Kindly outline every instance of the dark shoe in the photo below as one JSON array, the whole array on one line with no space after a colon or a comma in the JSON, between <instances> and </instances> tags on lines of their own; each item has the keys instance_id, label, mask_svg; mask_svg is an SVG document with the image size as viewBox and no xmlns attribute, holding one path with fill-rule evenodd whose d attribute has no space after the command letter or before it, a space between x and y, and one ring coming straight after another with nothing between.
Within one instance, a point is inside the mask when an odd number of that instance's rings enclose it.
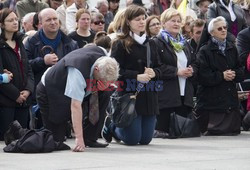
<instances>
[{"instance_id":1,"label":"dark shoe","mask_svg":"<svg viewBox=\"0 0 250 170\"><path fill-rule=\"evenodd\" d=\"M111 118L108 116L106 116L104 123L104 124L101 134L102 138L108 143L111 143L112 139L112 133L110 127L111 122Z\"/></svg>"},{"instance_id":2,"label":"dark shoe","mask_svg":"<svg viewBox=\"0 0 250 170\"><path fill-rule=\"evenodd\" d=\"M165 132L158 130L154 130L153 138L168 138L169 136L170 135L166 132Z\"/></svg>"},{"instance_id":3,"label":"dark shoe","mask_svg":"<svg viewBox=\"0 0 250 170\"><path fill-rule=\"evenodd\" d=\"M110 144L106 144L100 143L96 141L94 141L86 140L85 142L85 146L89 147L98 148L104 148L108 146Z\"/></svg>"},{"instance_id":4,"label":"dark shoe","mask_svg":"<svg viewBox=\"0 0 250 170\"><path fill-rule=\"evenodd\" d=\"M16 120L12 122L9 126L9 128L4 135L5 144L7 145L11 143L11 142L16 140L22 137L28 130L29 129L23 129L19 122Z\"/></svg>"}]
</instances>

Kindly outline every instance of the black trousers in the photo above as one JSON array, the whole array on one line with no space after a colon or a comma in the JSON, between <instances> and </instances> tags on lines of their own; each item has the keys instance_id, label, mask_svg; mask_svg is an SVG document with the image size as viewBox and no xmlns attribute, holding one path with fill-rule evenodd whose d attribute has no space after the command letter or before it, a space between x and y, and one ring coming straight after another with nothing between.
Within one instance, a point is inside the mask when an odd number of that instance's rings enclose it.
<instances>
[{"instance_id":1,"label":"black trousers","mask_svg":"<svg viewBox=\"0 0 250 170\"><path fill-rule=\"evenodd\" d=\"M29 107L23 107L25 108L19 107L0 107L0 140L3 140L4 138L4 134L8 129L9 125L12 121L16 120L20 123L23 128L27 128L28 123L29 111Z\"/></svg>"},{"instance_id":2,"label":"black trousers","mask_svg":"<svg viewBox=\"0 0 250 170\"><path fill-rule=\"evenodd\" d=\"M184 116L182 117L187 117L187 116L190 112L191 114L192 108L184 105L183 102L184 99L182 99L182 106L169 108L160 109L159 111L160 113L161 114L157 115L157 119L156 128L154 129L165 132L169 132L170 120L170 114L174 112L179 115Z\"/></svg>"},{"instance_id":3,"label":"black trousers","mask_svg":"<svg viewBox=\"0 0 250 170\"><path fill-rule=\"evenodd\" d=\"M83 116L83 128L84 140L87 140L96 141L98 138L103 126L105 117L106 115L106 109L108 105L109 99L111 92L107 91L103 91L105 92L98 92L99 102L99 121L94 125L91 124L88 119L88 112L86 112L88 104L88 100L83 102L84 111ZM40 108L40 110L42 117L44 127L52 131L54 138L54 140L59 141L64 141L65 136L66 134L67 122L63 122L59 124L56 124L49 120L49 106L48 99L44 85L40 82L37 86L36 92L37 94L37 101ZM85 104L86 107L84 107Z\"/></svg>"}]
</instances>

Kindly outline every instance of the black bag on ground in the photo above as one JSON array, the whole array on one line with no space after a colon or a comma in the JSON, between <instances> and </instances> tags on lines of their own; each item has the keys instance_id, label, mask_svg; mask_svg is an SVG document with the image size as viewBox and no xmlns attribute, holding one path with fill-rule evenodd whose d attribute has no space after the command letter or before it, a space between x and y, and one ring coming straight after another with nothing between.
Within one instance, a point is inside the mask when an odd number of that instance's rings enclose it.
<instances>
[{"instance_id":1,"label":"black bag on ground","mask_svg":"<svg viewBox=\"0 0 250 170\"><path fill-rule=\"evenodd\" d=\"M170 114L170 121L169 134L169 138L175 139L176 138L181 138L196 137L200 137L201 135L198 123L196 119L194 118L193 113L190 113L187 118L183 117L179 115L174 112Z\"/></svg>"},{"instance_id":2,"label":"black bag on ground","mask_svg":"<svg viewBox=\"0 0 250 170\"><path fill-rule=\"evenodd\" d=\"M62 142L55 142L53 138L52 132L46 129L44 129L39 131L31 130L27 131L21 138L15 141L14 141L2 149L5 151L3 152L20 153L44 153L51 152L57 150L70 150L70 147Z\"/></svg>"}]
</instances>

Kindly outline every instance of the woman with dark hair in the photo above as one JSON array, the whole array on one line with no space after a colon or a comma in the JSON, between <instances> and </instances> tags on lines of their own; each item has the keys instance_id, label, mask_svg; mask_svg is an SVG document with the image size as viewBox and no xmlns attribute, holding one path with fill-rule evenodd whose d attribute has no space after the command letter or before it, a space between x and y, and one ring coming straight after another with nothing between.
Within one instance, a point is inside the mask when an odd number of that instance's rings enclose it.
<instances>
[{"instance_id":1,"label":"woman with dark hair","mask_svg":"<svg viewBox=\"0 0 250 170\"><path fill-rule=\"evenodd\" d=\"M113 16L115 16L119 8L119 6L120 0L108 0L109 6L109 11L113 13Z\"/></svg>"},{"instance_id":2,"label":"woman with dark hair","mask_svg":"<svg viewBox=\"0 0 250 170\"><path fill-rule=\"evenodd\" d=\"M208 31L211 36L207 44L202 47L197 55L197 57L199 64L198 79L197 100L196 111L201 131L207 135L236 135L240 133L241 119L237 89L236 88L236 83L243 81L244 77L244 70L240 62L240 59L234 43L226 39L227 35L227 23L224 17L220 16L211 20L208 26Z\"/></svg>"},{"instance_id":3,"label":"woman with dark hair","mask_svg":"<svg viewBox=\"0 0 250 170\"><path fill-rule=\"evenodd\" d=\"M142 83L148 82L148 84L144 84L146 90L140 91L137 96L135 108L137 116L128 127L120 128L116 127L111 120L110 117L106 117L105 125L102 132L102 136L109 144L112 140L112 136L118 140L122 140L126 145L135 145L137 144L146 145L150 143L152 139L155 126L156 118L158 111L157 93L155 88L148 88L149 84L154 86L156 83L150 80L159 78L160 72L158 68L158 64L156 48L153 41L149 41L145 34L146 12L144 8L136 5L129 5L123 15L124 19L121 25L122 32L118 36L117 40L113 43L111 51L111 57L114 57L120 65L120 76L119 80L124 85L120 87L122 89L121 94L131 93L135 93L137 85L140 81ZM150 69L147 65L147 42L151 51Z\"/></svg>"},{"instance_id":4,"label":"woman with dark hair","mask_svg":"<svg viewBox=\"0 0 250 170\"><path fill-rule=\"evenodd\" d=\"M28 62L26 55L25 49L22 43L22 38L18 31L18 20L17 16L14 12L7 8L6 8L1 11L0 16L0 21L2 32L0 38L0 74L4 72L4 68L11 72L14 76L11 82L6 84L0 84L0 140L3 140L4 133L6 132L10 123L15 120L18 120L22 126L22 127L26 128L28 123L29 110L29 106L31 103L31 93L33 92L34 84L34 80L32 70Z\"/></svg>"},{"instance_id":5,"label":"woman with dark hair","mask_svg":"<svg viewBox=\"0 0 250 170\"><path fill-rule=\"evenodd\" d=\"M147 36L152 37L156 36L156 34L157 36L161 28L161 23L159 17L155 15L151 15L153 16L149 16L146 21L146 30Z\"/></svg>"}]
</instances>

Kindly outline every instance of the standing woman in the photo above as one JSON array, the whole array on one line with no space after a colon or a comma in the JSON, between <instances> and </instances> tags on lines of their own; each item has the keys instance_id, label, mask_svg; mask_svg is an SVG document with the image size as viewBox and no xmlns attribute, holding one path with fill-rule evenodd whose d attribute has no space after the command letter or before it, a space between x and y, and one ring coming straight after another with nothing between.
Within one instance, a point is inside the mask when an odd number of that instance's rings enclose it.
<instances>
[{"instance_id":1,"label":"standing woman","mask_svg":"<svg viewBox=\"0 0 250 170\"><path fill-rule=\"evenodd\" d=\"M85 46L85 45L89 43L93 43L94 38L95 34L90 29L90 25L91 19L90 12L86 9L82 8L77 11L76 16L77 27L76 31L73 32L69 34L69 37L76 41L80 49L81 48Z\"/></svg>"},{"instance_id":2,"label":"standing woman","mask_svg":"<svg viewBox=\"0 0 250 170\"><path fill-rule=\"evenodd\" d=\"M130 5L126 10L124 14L124 19L121 28L122 32L118 35L118 39L114 43L111 52L111 57L114 57L120 65L120 77L119 81L125 84L121 88L123 94L128 93L135 93L135 91L132 87L136 87L137 82L147 82L150 84L155 82L149 80L158 78L160 73L156 66L158 66L157 54L153 40L150 42L151 56L151 62L150 67L152 68L147 68L147 48L146 44L148 40L145 33L146 13L145 8L135 5ZM146 83L146 90L140 92L137 97L136 102L135 108L137 113L137 117L133 121L130 126L123 128L119 128L114 126L109 117L106 118L105 124L102 133L103 138L108 142L111 142L113 136L118 140L122 140L125 144L130 145L134 145L139 144L146 145L150 143L152 139L155 126L156 119L156 115L158 111L157 92L153 89L148 88Z\"/></svg>"},{"instance_id":3,"label":"standing woman","mask_svg":"<svg viewBox=\"0 0 250 170\"><path fill-rule=\"evenodd\" d=\"M6 69L12 73L13 73L13 78L11 82L6 84L0 84L0 139L3 140L3 136L7 129L10 123L15 120L18 120L21 125L26 128L28 123L29 107L31 100L31 93L33 92L34 84L34 80L32 71L27 59L26 54L24 47L22 43L22 38L18 32L18 20L17 16L14 12L7 8L6 8L1 11L0 16L0 22L2 31L0 39L0 73L3 73L3 70Z\"/></svg>"},{"instance_id":4,"label":"standing woman","mask_svg":"<svg viewBox=\"0 0 250 170\"><path fill-rule=\"evenodd\" d=\"M194 72L193 65L195 61L195 56L189 45L180 33L182 22L182 18L180 12L173 8L169 8L162 13L161 17L161 21L163 28L158 36L154 39L158 48L158 53L161 59L161 61L164 65L164 69L162 70L163 90L158 94L160 113L157 117L157 123L154 137L165 137L169 131L170 118L170 114L174 112L179 115L186 117L191 112L193 105L193 96L194 91L193 86L191 80Z\"/></svg>"},{"instance_id":5,"label":"standing woman","mask_svg":"<svg viewBox=\"0 0 250 170\"><path fill-rule=\"evenodd\" d=\"M113 16L115 16L119 8L119 6L120 0L108 0L109 6L109 11L112 12Z\"/></svg>"},{"instance_id":6,"label":"standing woman","mask_svg":"<svg viewBox=\"0 0 250 170\"><path fill-rule=\"evenodd\" d=\"M155 36L158 35L159 31L160 33L161 25L160 20L158 16L154 15L150 16L149 16L146 21L146 30L147 36L151 37L150 38Z\"/></svg>"}]
</instances>

